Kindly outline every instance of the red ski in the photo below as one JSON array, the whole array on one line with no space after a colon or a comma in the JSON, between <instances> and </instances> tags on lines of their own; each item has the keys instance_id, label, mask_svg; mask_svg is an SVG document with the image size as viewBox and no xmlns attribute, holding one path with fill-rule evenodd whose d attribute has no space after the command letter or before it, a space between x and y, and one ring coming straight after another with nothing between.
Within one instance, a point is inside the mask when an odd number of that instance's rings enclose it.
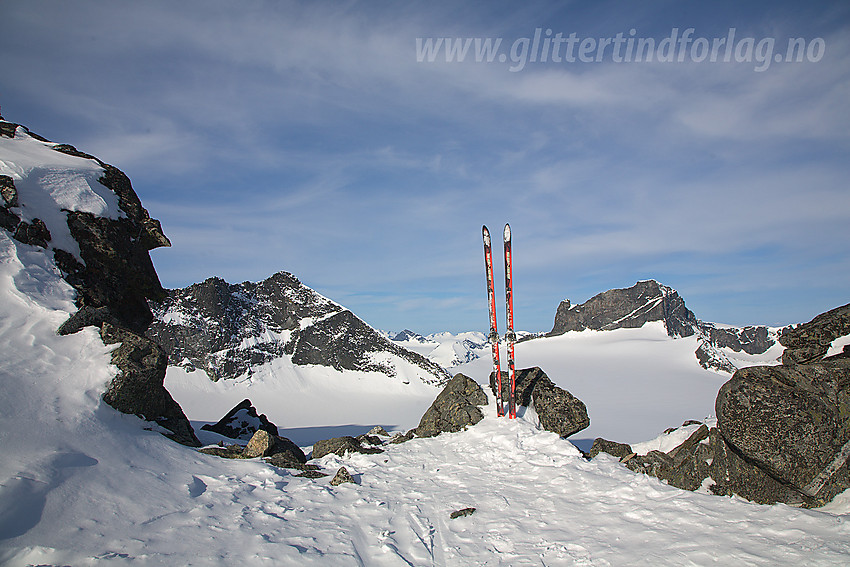
<instances>
[{"instance_id":1,"label":"red ski","mask_svg":"<svg viewBox=\"0 0 850 567\"><path fill-rule=\"evenodd\" d=\"M511 232L509 224L505 224L504 232L505 278L506 302L506 330L505 337L507 349L509 384L508 410L509 418L512 419L516 418L515 380L514 347L516 339L514 331L513 303L512 298L512 266L511 243Z\"/></svg>"},{"instance_id":2,"label":"red ski","mask_svg":"<svg viewBox=\"0 0 850 567\"><path fill-rule=\"evenodd\" d=\"M497 410L497 415L500 417L504 415L499 354L499 336L497 330L496 303L495 296L491 241L490 234L485 224L482 231L483 235L485 263L487 279L488 299L489 310L490 328L489 340L491 344L492 351L493 367L495 375Z\"/></svg>"}]
</instances>

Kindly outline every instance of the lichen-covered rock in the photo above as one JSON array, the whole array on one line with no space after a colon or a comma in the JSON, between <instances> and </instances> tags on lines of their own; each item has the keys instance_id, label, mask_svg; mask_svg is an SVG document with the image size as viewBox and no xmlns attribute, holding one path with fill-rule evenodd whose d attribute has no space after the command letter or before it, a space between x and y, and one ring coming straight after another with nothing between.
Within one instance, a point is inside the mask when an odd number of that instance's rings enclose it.
<instances>
[{"instance_id":1,"label":"lichen-covered rock","mask_svg":"<svg viewBox=\"0 0 850 567\"><path fill-rule=\"evenodd\" d=\"M590 426L590 421L585 404L567 391L555 385L539 367L515 370L515 383L516 401L518 405L534 408L539 418L542 427L563 437L567 437ZM506 401L509 391L508 372L501 372L502 399ZM495 373L490 373L490 388L495 396L497 390Z\"/></svg>"},{"instance_id":2,"label":"lichen-covered rock","mask_svg":"<svg viewBox=\"0 0 850 567\"><path fill-rule=\"evenodd\" d=\"M253 458L266 456L270 455L275 443L274 438L266 431L261 429L256 431L249 441L244 450L244 454L245 458Z\"/></svg>"},{"instance_id":3,"label":"lichen-covered rock","mask_svg":"<svg viewBox=\"0 0 850 567\"><path fill-rule=\"evenodd\" d=\"M782 357L783 364L803 364L821 360L826 354L832 342L837 338L850 335L850 304L836 308L819 315L807 323L784 329L779 337L779 342L786 348Z\"/></svg>"},{"instance_id":4,"label":"lichen-covered rock","mask_svg":"<svg viewBox=\"0 0 850 567\"><path fill-rule=\"evenodd\" d=\"M587 454L588 458L592 458L603 452L618 458L622 459L627 456L633 454L633 450L629 444L615 442L600 438L596 438L591 448Z\"/></svg>"},{"instance_id":5,"label":"lichen-covered rock","mask_svg":"<svg viewBox=\"0 0 850 567\"><path fill-rule=\"evenodd\" d=\"M346 483L357 484L357 483L350 473L345 467L341 467L333 478L329 483L333 486L338 486Z\"/></svg>"},{"instance_id":6,"label":"lichen-covered rock","mask_svg":"<svg viewBox=\"0 0 850 567\"><path fill-rule=\"evenodd\" d=\"M349 453L355 453L374 454L383 452L382 449L367 445L357 438L349 436L343 436L341 437L318 441L313 445L312 458L317 459L325 456L329 454L335 454L339 456L344 456Z\"/></svg>"},{"instance_id":7,"label":"lichen-covered rock","mask_svg":"<svg viewBox=\"0 0 850 567\"><path fill-rule=\"evenodd\" d=\"M479 384L464 374L456 374L446 385L423 416L418 426L414 431L417 437L432 437L444 432L456 432L479 422L484 416L479 406L486 405L487 401L486 395Z\"/></svg>"},{"instance_id":8,"label":"lichen-covered rock","mask_svg":"<svg viewBox=\"0 0 850 567\"><path fill-rule=\"evenodd\" d=\"M847 461L850 456L850 359L841 358L805 365L751 367L739 370L720 390L716 402L718 428L727 443L770 475L805 495L826 502L849 486Z\"/></svg>"}]
</instances>

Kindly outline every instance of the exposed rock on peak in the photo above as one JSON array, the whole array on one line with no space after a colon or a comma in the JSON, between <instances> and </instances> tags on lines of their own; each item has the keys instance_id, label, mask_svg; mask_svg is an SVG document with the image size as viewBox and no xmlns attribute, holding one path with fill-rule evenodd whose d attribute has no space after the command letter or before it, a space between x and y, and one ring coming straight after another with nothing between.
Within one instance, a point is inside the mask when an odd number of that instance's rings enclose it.
<instances>
[{"instance_id":1,"label":"exposed rock on peak","mask_svg":"<svg viewBox=\"0 0 850 567\"><path fill-rule=\"evenodd\" d=\"M730 349L735 352L743 351L751 355L762 354L775 344L776 332L764 326L749 326L742 328L717 325L699 320L686 306L683 298L672 288L652 280L638 281L630 288L614 289L598 294L580 305L572 305L569 300L562 301L557 310L553 328L546 336L557 336L570 331L597 330L610 330L624 328L638 328L651 321L663 321L668 335L674 338L697 336L700 344L694 355L703 367L732 373L737 369L721 349Z\"/></svg>"},{"instance_id":2,"label":"exposed rock on peak","mask_svg":"<svg viewBox=\"0 0 850 567\"><path fill-rule=\"evenodd\" d=\"M220 420L214 424L206 424L200 429L211 431L233 439L249 440L258 430L263 430L272 435L278 435L278 427L269 421L265 414L259 414L249 399L245 399L233 408Z\"/></svg>"},{"instance_id":3,"label":"exposed rock on peak","mask_svg":"<svg viewBox=\"0 0 850 567\"><path fill-rule=\"evenodd\" d=\"M664 321L669 335L682 337L692 335L697 320L693 313L685 307L684 301L675 290L652 279L638 282L630 288L614 289L598 294L581 305L571 305L569 300L563 301L558 307L553 328L549 336L560 335L568 331L597 330L609 330L621 328L638 328L650 321Z\"/></svg>"},{"instance_id":4,"label":"exposed rock on peak","mask_svg":"<svg viewBox=\"0 0 850 567\"><path fill-rule=\"evenodd\" d=\"M168 291L163 299L150 301L157 320L149 327L148 335L160 342L169 354L170 364L203 368L213 380L234 378L252 372L254 368L275 359L290 357L293 364L330 366L338 370L375 371L394 377L400 375L399 366L413 368L417 377L426 384L440 384L449 379L448 374L436 364L391 342L348 310L304 285L294 275L279 271L265 280L255 283L230 284L220 278L212 278L186 288Z\"/></svg>"}]
</instances>

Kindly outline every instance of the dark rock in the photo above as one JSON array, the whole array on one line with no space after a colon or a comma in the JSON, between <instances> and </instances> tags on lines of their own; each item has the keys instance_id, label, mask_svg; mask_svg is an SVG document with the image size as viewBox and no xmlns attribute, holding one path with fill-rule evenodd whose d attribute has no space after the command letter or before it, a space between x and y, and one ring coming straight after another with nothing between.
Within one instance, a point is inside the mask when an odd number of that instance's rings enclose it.
<instances>
[{"instance_id":1,"label":"dark rock","mask_svg":"<svg viewBox=\"0 0 850 567\"><path fill-rule=\"evenodd\" d=\"M245 399L233 408L220 420L215 424L206 424L200 429L211 431L230 438L248 440L259 430L264 430L274 436L278 435L278 427L269 421L265 414L259 414L249 399Z\"/></svg>"},{"instance_id":2,"label":"dark rock","mask_svg":"<svg viewBox=\"0 0 850 567\"><path fill-rule=\"evenodd\" d=\"M318 441L313 445L312 458L317 459L325 456L329 454L335 454L339 456L344 456L348 453L354 453L375 454L383 452L381 449L364 445L360 440L350 436L341 437Z\"/></svg>"},{"instance_id":3,"label":"dark rock","mask_svg":"<svg viewBox=\"0 0 850 567\"><path fill-rule=\"evenodd\" d=\"M87 325L99 326L104 343L124 342L111 356L119 371L103 396L105 402L122 412L139 415L172 431L172 439L194 446L200 445L180 407L162 385L165 367L161 363L161 349L143 335L152 318L147 299L161 299L164 293L149 256L150 249L170 245L158 222L150 217L133 190L130 181L120 170L70 146L57 144L52 149L98 162L105 173L97 180L116 195L124 217L112 219L78 211L65 211L70 234L78 244L81 261L69 251L53 248L53 258L63 277L76 291L75 304L82 314L72 316L61 328L64 334L76 331ZM21 199L8 181L1 181L3 202L0 224L21 242L47 248L52 239L44 223L36 219L30 223L17 221L7 206ZM1 122L0 127L5 136L29 136L44 142L48 141L16 124Z\"/></svg>"},{"instance_id":4,"label":"dark rock","mask_svg":"<svg viewBox=\"0 0 850 567\"><path fill-rule=\"evenodd\" d=\"M592 458L603 452L621 459L633 454L631 446L627 444L606 440L602 438L596 438L591 448L587 454L588 458Z\"/></svg>"},{"instance_id":5,"label":"dark rock","mask_svg":"<svg viewBox=\"0 0 850 567\"><path fill-rule=\"evenodd\" d=\"M278 462L287 459L291 462L297 463L302 465L307 462L307 457L300 448L288 438L279 436L274 436L275 443L272 449L271 458L277 458Z\"/></svg>"},{"instance_id":6,"label":"dark rock","mask_svg":"<svg viewBox=\"0 0 850 567\"><path fill-rule=\"evenodd\" d=\"M347 483L357 484L355 480L349 472L345 467L341 467L333 478L330 482L331 486L337 486L342 484Z\"/></svg>"},{"instance_id":7,"label":"dark rock","mask_svg":"<svg viewBox=\"0 0 850 567\"><path fill-rule=\"evenodd\" d=\"M739 370L719 391L716 403L719 430L727 443L774 478L793 487L805 495L826 502L848 487L847 459L850 455L850 359L835 359L807 365L751 367Z\"/></svg>"},{"instance_id":8,"label":"dark rock","mask_svg":"<svg viewBox=\"0 0 850 567\"><path fill-rule=\"evenodd\" d=\"M699 345L695 353L697 359L700 365L706 369L713 369L731 374L737 369L733 363L716 347L706 340L700 340Z\"/></svg>"},{"instance_id":9,"label":"dark rock","mask_svg":"<svg viewBox=\"0 0 850 567\"><path fill-rule=\"evenodd\" d=\"M450 519L456 519L462 517L469 516L475 513L476 508L472 507L468 507L452 512L450 515Z\"/></svg>"},{"instance_id":10,"label":"dark rock","mask_svg":"<svg viewBox=\"0 0 850 567\"><path fill-rule=\"evenodd\" d=\"M292 468L302 470L318 470L318 466L305 464L307 459L302 450L287 438L278 437L272 454L265 458L266 462L281 468Z\"/></svg>"},{"instance_id":11,"label":"dark rock","mask_svg":"<svg viewBox=\"0 0 850 567\"><path fill-rule=\"evenodd\" d=\"M22 221L16 226L13 236L18 241L35 246L46 248L51 239L51 235L44 222L40 219L35 218L31 223Z\"/></svg>"},{"instance_id":12,"label":"dark rock","mask_svg":"<svg viewBox=\"0 0 850 567\"><path fill-rule=\"evenodd\" d=\"M164 352L156 343L145 337L122 328L104 324L100 334L105 344L121 343L111 354L112 363L118 367L119 372L111 382L103 396L103 400L112 407L124 413L139 415L148 420L153 421L172 432L168 437L183 444L197 447L201 445L179 405L171 396L163 385L167 362L167 358Z\"/></svg>"},{"instance_id":13,"label":"dark rock","mask_svg":"<svg viewBox=\"0 0 850 567\"><path fill-rule=\"evenodd\" d=\"M10 122L2 121L2 117L0 117L0 136L10 138L14 138L16 129L18 125Z\"/></svg>"},{"instance_id":14,"label":"dark rock","mask_svg":"<svg viewBox=\"0 0 850 567\"><path fill-rule=\"evenodd\" d=\"M186 359L195 367L204 369L213 380L234 378L251 372L254 367L289 354L294 363L299 365L318 364L342 370L377 371L392 376L397 375L392 363L375 361L375 353L386 353L403 359L421 368L421 379L427 383L440 384L449 379L447 373L436 364L391 342L347 310L305 286L292 274L280 272L258 283L230 284L219 278L211 278L183 289L169 291L163 300L150 302L157 319L147 333L158 340L168 352L172 364L180 364ZM165 315L180 313L179 322ZM282 340L275 337L286 334Z\"/></svg>"},{"instance_id":15,"label":"dark rock","mask_svg":"<svg viewBox=\"0 0 850 567\"><path fill-rule=\"evenodd\" d=\"M830 345L835 339L843 336L850 335L850 303L819 315L807 323L784 329L779 336L779 341L786 349L783 353L782 360L784 364L804 364L821 360L828 351Z\"/></svg>"},{"instance_id":16,"label":"dark rock","mask_svg":"<svg viewBox=\"0 0 850 567\"><path fill-rule=\"evenodd\" d=\"M244 449L241 445L233 444L233 445L205 447L198 449L199 452L223 458L236 459L241 459L245 458L244 453Z\"/></svg>"},{"instance_id":17,"label":"dark rock","mask_svg":"<svg viewBox=\"0 0 850 567\"><path fill-rule=\"evenodd\" d=\"M712 460L708 470L713 483L709 488L714 494L730 496L734 494L756 503L769 504L780 502L792 505L813 504L812 500L771 476L725 441L717 428L710 428L710 455Z\"/></svg>"},{"instance_id":18,"label":"dark rock","mask_svg":"<svg viewBox=\"0 0 850 567\"><path fill-rule=\"evenodd\" d=\"M645 455L633 455L622 459L626 467L634 471L650 475L660 479L672 486L686 490L694 491L701 487L703 482L709 475L709 466L707 462L710 458L709 446L694 444L680 449L675 457L659 451L651 451Z\"/></svg>"},{"instance_id":19,"label":"dark rock","mask_svg":"<svg viewBox=\"0 0 850 567\"><path fill-rule=\"evenodd\" d=\"M669 335L682 337L694 334L694 325L698 322L693 313L685 307L684 301L676 291L653 280L637 282L632 288L614 289L598 294L583 304L572 306L569 300L563 301L558 307L553 328L548 336L557 336L569 331L580 331L585 329L606 330L621 328L638 328L650 321L664 321Z\"/></svg>"},{"instance_id":20,"label":"dark rock","mask_svg":"<svg viewBox=\"0 0 850 567\"><path fill-rule=\"evenodd\" d=\"M403 443L412 439L415 437L415 429L404 433L397 433L391 437L391 439L387 442L390 444L398 444Z\"/></svg>"},{"instance_id":21,"label":"dark rock","mask_svg":"<svg viewBox=\"0 0 850 567\"><path fill-rule=\"evenodd\" d=\"M2 205L9 208L18 207L18 197L16 188L12 177L7 175L0 175L0 197L3 201Z\"/></svg>"},{"instance_id":22,"label":"dark rock","mask_svg":"<svg viewBox=\"0 0 850 567\"><path fill-rule=\"evenodd\" d=\"M432 437L444 432L456 432L479 422L484 416L479 406L488 404L486 394L474 380L462 374L457 374L449 381L423 416L418 426L414 431L417 437Z\"/></svg>"},{"instance_id":23,"label":"dark rock","mask_svg":"<svg viewBox=\"0 0 850 567\"><path fill-rule=\"evenodd\" d=\"M699 428L695 431L681 444L667 453L676 463L680 463L686 459L687 457L695 452L697 444L708 438L709 434L709 429L705 424L701 424Z\"/></svg>"},{"instance_id":24,"label":"dark rock","mask_svg":"<svg viewBox=\"0 0 850 567\"><path fill-rule=\"evenodd\" d=\"M565 390L555 385L539 367L516 370L515 376L516 400L518 405L534 408L540 419L541 425L544 429L554 432L563 437L567 437L590 426L590 421L585 404ZM509 389L508 373L503 372L501 383L503 400L507 400ZM495 397L496 392L495 373L490 373L490 387Z\"/></svg>"},{"instance_id":25,"label":"dark rock","mask_svg":"<svg viewBox=\"0 0 850 567\"><path fill-rule=\"evenodd\" d=\"M594 330L609 330L621 328L638 328L651 321L663 321L668 335L675 338L698 335L700 343L695 353L699 364L705 368L732 373L737 369L721 349L728 348L737 352L744 351L750 354L763 354L775 343L775 333L764 326L748 326L743 328L723 327L719 328L714 324L698 320L675 290L652 280L638 282L630 288L614 289L598 294L581 305L572 305L568 299L561 302L556 313L553 328L546 336L557 336L569 331Z\"/></svg>"},{"instance_id":26,"label":"dark rock","mask_svg":"<svg viewBox=\"0 0 850 567\"><path fill-rule=\"evenodd\" d=\"M719 348L729 348L736 352L743 351L751 355L761 354L767 351L775 343L768 328L764 326L747 326L742 328L726 327L718 328L710 323L700 322L700 329L709 339L711 344Z\"/></svg>"},{"instance_id":27,"label":"dark rock","mask_svg":"<svg viewBox=\"0 0 850 567\"><path fill-rule=\"evenodd\" d=\"M297 477L301 477L314 479L321 478L329 476L329 475L318 470L305 470L300 473L295 475Z\"/></svg>"}]
</instances>

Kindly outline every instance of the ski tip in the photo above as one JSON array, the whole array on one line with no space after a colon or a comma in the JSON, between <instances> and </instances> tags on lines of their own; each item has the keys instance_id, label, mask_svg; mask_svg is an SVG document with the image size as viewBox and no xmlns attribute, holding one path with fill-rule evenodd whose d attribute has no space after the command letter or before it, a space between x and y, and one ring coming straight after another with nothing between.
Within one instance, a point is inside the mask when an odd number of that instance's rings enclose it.
<instances>
[{"instance_id":1,"label":"ski tip","mask_svg":"<svg viewBox=\"0 0 850 567\"><path fill-rule=\"evenodd\" d=\"M489 231L485 225L482 229L483 239L485 243L489 246L491 240Z\"/></svg>"},{"instance_id":2,"label":"ski tip","mask_svg":"<svg viewBox=\"0 0 850 567\"><path fill-rule=\"evenodd\" d=\"M511 240L511 232L510 225L506 223L504 230L504 240L507 241Z\"/></svg>"}]
</instances>

